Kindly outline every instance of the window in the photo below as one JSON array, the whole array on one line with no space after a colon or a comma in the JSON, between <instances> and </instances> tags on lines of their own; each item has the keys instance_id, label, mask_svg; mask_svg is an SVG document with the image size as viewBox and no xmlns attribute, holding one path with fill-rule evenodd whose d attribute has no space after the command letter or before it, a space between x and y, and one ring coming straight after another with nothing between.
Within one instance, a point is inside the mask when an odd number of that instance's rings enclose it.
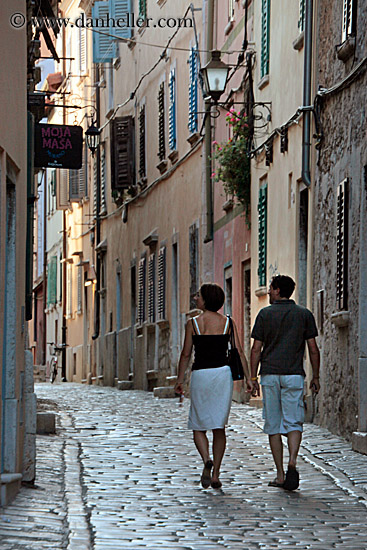
<instances>
[{"instance_id":1,"label":"window","mask_svg":"<svg viewBox=\"0 0 367 550\"><path fill-rule=\"evenodd\" d=\"M342 37L343 43L350 35L354 35L356 30L357 0L343 0L343 14Z\"/></svg>"},{"instance_id":2,"label":"window","mask_svg":"<svg viewBox=\"0 0 367 550\"><path fill-rule=\"evenodd\" d=\"M163 81L160 85L158 95L158 155L159 161L163 161L166 156L165 131L165 84Z\"/></svg>"},{"instance_id":3,"label":"window","mask_svg":"<svg viewBox=\"0 0 367 550\"><path fill-rule=\"evenodd\" d=\"M111 170L111 186L112 190L121 190L126 189L135 183L135 160L134 145L135 141L134 118L129 115L124 117L116 117L112 122Z\"/></svg>"},{"instance_id":4,"label":"window","mask_svg":"<svg viewBox=\"0 0 367 550\"><path fill-rule=\"evenodd\" d=\"M106 161L105 148L104 144L100 146L101 148L101 185L100 189L101 193L100 201L100 214L103 215L107 213L106 196Z\"/></svg>"},{"instance_id":5,"label":"window","mask_svg":"<svg viewBox=\"0 0 367 550\"><path fill-rule=\"evenodd\" d=\"M234 20L234 4L235 0L228 0L228 20L229 22Z\"/></svg>"},{"instance_id":6,"label":"window","mask_svg":"<svg viewBox=\"0 0 367 550\"><path fill-rule=\"evenodd\" d=\"M300 33L301 33L304 31L305 25L305 6L306 0L300 0L299 3L299 18L298 25Z\"/></svg>"},{"instance_id":7,"label":"window","mask_svg":"<svg viewBox=\"0 0 367 550\"><path fill-rule=\"evenodd\" d=\"M164 246L159 249L158 262L158 301L157 299L158 319L160 320L165 319L166 315L166 247Z\"/></svg>"},{"instance_id":8,"label":"window","mask_svg":"<svg viewBox=\"0 0 367 550\"><path fill-rule=\"evenodd\" d=\"M84 27L79 27L79 72L81 76L85 74L87 71L87 47L86 28Z\"/></svg>"},{"instance_id":9,"label":"window","mask_svg":"<svg viewBox=\"0 0 367 550\"><path fill-rule=\"evenodd\" d=\"M139 0L139 18L146 20L147 16L147 0Z\"/></svg>"},{"instance_id":10,"label":"window","mask_svg":"<svg viewBox=\"0 0 367 550\"><path fill-rule=\"evenodd\" d=\"M110 0L106 1L97 1L92 8L92 16L94 20L101 19L100 27L102 27L102 20L105 26L108 17L115 20L124 19L126 22L127 14L133 13L132 4L132 0ZM93 32L93 63L109 63L113 61L113 58L118 57L119 53L119 43L115 41L113 37L103 32ZM117 26L113 28L113 35L123 38L131 38L132 34L132 25L125 25L123 26Z\"/></svg>"},{"instance_id":11,"label":"window","mask_svg":"<svg viewBox=\"0 0 367 550\"><path fill-rule=\"evenodd\" d=\"M82 313L82 299L83 279L83 271L84 271L82 266L78 266L77 269L78 269L77 274L77 313L80 314Z\"/></svg>"},{"instance_id":12,"label":"window","mask_svg":"<svg viewBox=\"0 0 367 550\"><path fill-rule=\"evenodd\" d=\"M336 285L337 306L339 310L346 310L348 305L347 298L347 287L348 247L348 179L346 179L338 185L337 192L337 262Z\"/></svg>"},{"instance_id":13,"label":"window","mask_svg":"<svg viewBox=\"0 0 367 550\"><path fill-rule=\"evenodd\" d=\"M154 252L149 255L148 266L148 319L151 323L155 322L155 291L156 283L155 266L156 262L155 258L155 254Z\"/></svg>"},{"instance_id":14,"label":"window","mask_svg":"<svg viewBox=\"0 0 367 550\"><path fill-rule=\"evenodd\" d=\"M197 114L198 92L198 57L196 48L192 47L190 52L189 61L189 122L188 127L191 134L198 131L198 118Z\"/></svg>"},{"instance_id":15,"label":"window","mask_svg":"<svg viewBox=\"0 0 367 550\"><path fill-rule=\"evenodd\" d=\"M261 78L270 73L269 72L269 45L270 23L270 0L261 0L262 2L261 30Z\"/></svg>"},{"instance_id":16,"label":"window","mask_svg":"<svg viewBox=\"0 0 367 550\"><path fill-rule=\"evenodd\" d=\"M56 304L57 298L57 256L52 256L48 265L47 286L47 306Z\"/></svg>"},{"instance_id":17,"label":"window","mask_svg":"<svg viewBox=\"0 0 367 550\"><path fill-rule=\"evenodd\" d=\"M145 321L146 317L145 299L146 293L145 287L146 285L146 257L142 257L139 262L138 275L138 324L142 324Z\"/></svg>"},{"instance_id":18,"label":"window","mask_svg":"<svg viewBox=\"0 0 367 550\"><path fill-rule=\"evenodd\" d=\"M146 179L146 157L145 136L146 129L145 125L146 123L145 112L145 105L141 105L139 113L139 175L141 179Z\"/></svg>"},{"instance_id":19,"label":"window","mask_svg":"<svg viewBox=\"0 0 367 550\"><path fill-rule=\"evenodd\" d=\"M72 264L68 264L67 267L67 309L66 314L69 316L73 315L72 314Z\"/></svg>"},{"instance_id":20,"label":"window","mask_svg":"<svg viewBox=\"0 0 367 550\"><path fill-rule=\"evenodd\" d=\"M169 148L171 151L176 150L176 82L175 69L171 69L169 77Z\"/></svg>"},{"instance_id":21,"label":"window","mask_svg":"<svg viewBox=\"0 0 367 550\"><path fill-rule=\"evenodd\" d=\"M266 274L267 252L267 184L260 188L259 192L258 213L258 224L259 222L258 231L258 268L259 286L266 286Z\"/></svg>"}]
</instances>

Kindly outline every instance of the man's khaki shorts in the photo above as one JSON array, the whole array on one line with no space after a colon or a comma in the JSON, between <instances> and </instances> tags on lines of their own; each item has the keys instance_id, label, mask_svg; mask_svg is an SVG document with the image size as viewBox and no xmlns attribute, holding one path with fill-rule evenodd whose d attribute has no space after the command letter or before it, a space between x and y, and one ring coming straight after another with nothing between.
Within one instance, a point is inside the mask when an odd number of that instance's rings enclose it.
<instances>
[{"instance_id":1,"label":"man's khaki shorts","mask_svg":"<svg viewBox=\"0 0 367 550\"><path fill-rule=\"evenodd\" d=\"M264 426L264 432L270 435L279 434L286 434L292 431L303 431L304 413L304 404L303 400L304 388L304 377L301 375L277 375L269 374L261 376L261 382L263 398L263 417L265 421Z\"/></svg>"}]
</instances>

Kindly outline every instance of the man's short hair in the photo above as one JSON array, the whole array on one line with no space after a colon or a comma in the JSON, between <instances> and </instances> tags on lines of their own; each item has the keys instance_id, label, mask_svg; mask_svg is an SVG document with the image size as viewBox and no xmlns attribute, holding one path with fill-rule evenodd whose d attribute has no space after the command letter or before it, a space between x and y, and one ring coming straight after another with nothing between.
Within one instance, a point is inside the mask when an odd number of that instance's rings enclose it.
<instances>
[{"instance_id":1,"label":"man's short hair","mask_svg":"<svg viewBox=\"0 0 367 550\"><path fill-rule=\"evenodd\" d=\"M205 304L205 308L210 311L216 312L224 305L225 295L223 290L218 284L214 283L203 283L200 288L200 292Z\"/></svg>"},{"instance_id":2,"label":"man's short hair","mask_svg":"<svg viewBox=\"0 0 367 550\"><path fill-rule=\"evenodd\" d=\"M272 279L270 284L274 290L279 289L280 291L279 295L283 298L290 298L294 291L296 284L294 280L290 277L286 275L275 275Z\"/></svg>"}]
</instances>

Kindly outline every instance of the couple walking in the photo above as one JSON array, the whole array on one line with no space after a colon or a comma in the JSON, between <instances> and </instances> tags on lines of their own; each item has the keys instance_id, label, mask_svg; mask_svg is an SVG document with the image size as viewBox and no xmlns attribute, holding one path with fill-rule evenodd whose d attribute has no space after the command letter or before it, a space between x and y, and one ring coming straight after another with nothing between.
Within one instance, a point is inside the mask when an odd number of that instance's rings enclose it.
<instances>
[{"instance_id":1,"label":"couple walking","mask_svg":"<svg viewBox=\"0 0 367 550\"><path fill-rule=\"evenodd\" d=\"M243 365L247 389L253 396L260 395L258 368L261 362L260 373L263 399L264 431L268 436L277 474L275 479L269 482L270 486L281 487L287 490L296 490L299 485L299 475L296 463L302 436L304 416L303 394L305 373L303 367L303 358L306 342L314 375L309 386L315 394L319 392L319 352L315 339L318 333L312 312L290 300L296 284L289 276L279 275L272 278L268 291L270 306L263 308L257 316L251 335L254 340L251 352L251 373L240 343L235 321L217 312L224 304L224 293L221 287L214 283L203 284L195 297L197 308L202 310L201 314L189 320L186 326L184 343L179 362L177 380L175 388L177 393L182 393L184 376L190 361L192 349L196 349L192 370L190 392L191 399L188 428L193 430L194 442L204 464L201 480L202 487L220 488L222 484L219 478L221 465L226 445L225 427L227 423L232 399L233 383L231 370L228 364L227 352L231 329ZM283 467L283 450L282 435L287 436L289 453L287 472ZM209 429L213 432L213 461L210 456L208 439L206 433Z\"/></svg>"}]
</instances>

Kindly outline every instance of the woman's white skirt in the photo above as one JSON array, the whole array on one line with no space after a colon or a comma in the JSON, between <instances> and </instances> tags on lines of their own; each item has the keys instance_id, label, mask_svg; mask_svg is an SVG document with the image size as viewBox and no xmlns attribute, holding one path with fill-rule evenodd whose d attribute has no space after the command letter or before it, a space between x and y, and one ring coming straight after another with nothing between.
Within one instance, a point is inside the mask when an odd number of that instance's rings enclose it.
<instances>
[{"instance_id":1,"label":"woman's white skirt","mask_svg":"<svg viewBox=\"0 0 367 550\"><path fill-rule=\"evenodd\" d=\"M227 424L231 405L233 388L233 381L230 366L224 366L216 368L193 370L191 374L190 393L190 397L191 401L189 414L188 429L202 431L224 428Z\"/></svg>"}]
</instances>

